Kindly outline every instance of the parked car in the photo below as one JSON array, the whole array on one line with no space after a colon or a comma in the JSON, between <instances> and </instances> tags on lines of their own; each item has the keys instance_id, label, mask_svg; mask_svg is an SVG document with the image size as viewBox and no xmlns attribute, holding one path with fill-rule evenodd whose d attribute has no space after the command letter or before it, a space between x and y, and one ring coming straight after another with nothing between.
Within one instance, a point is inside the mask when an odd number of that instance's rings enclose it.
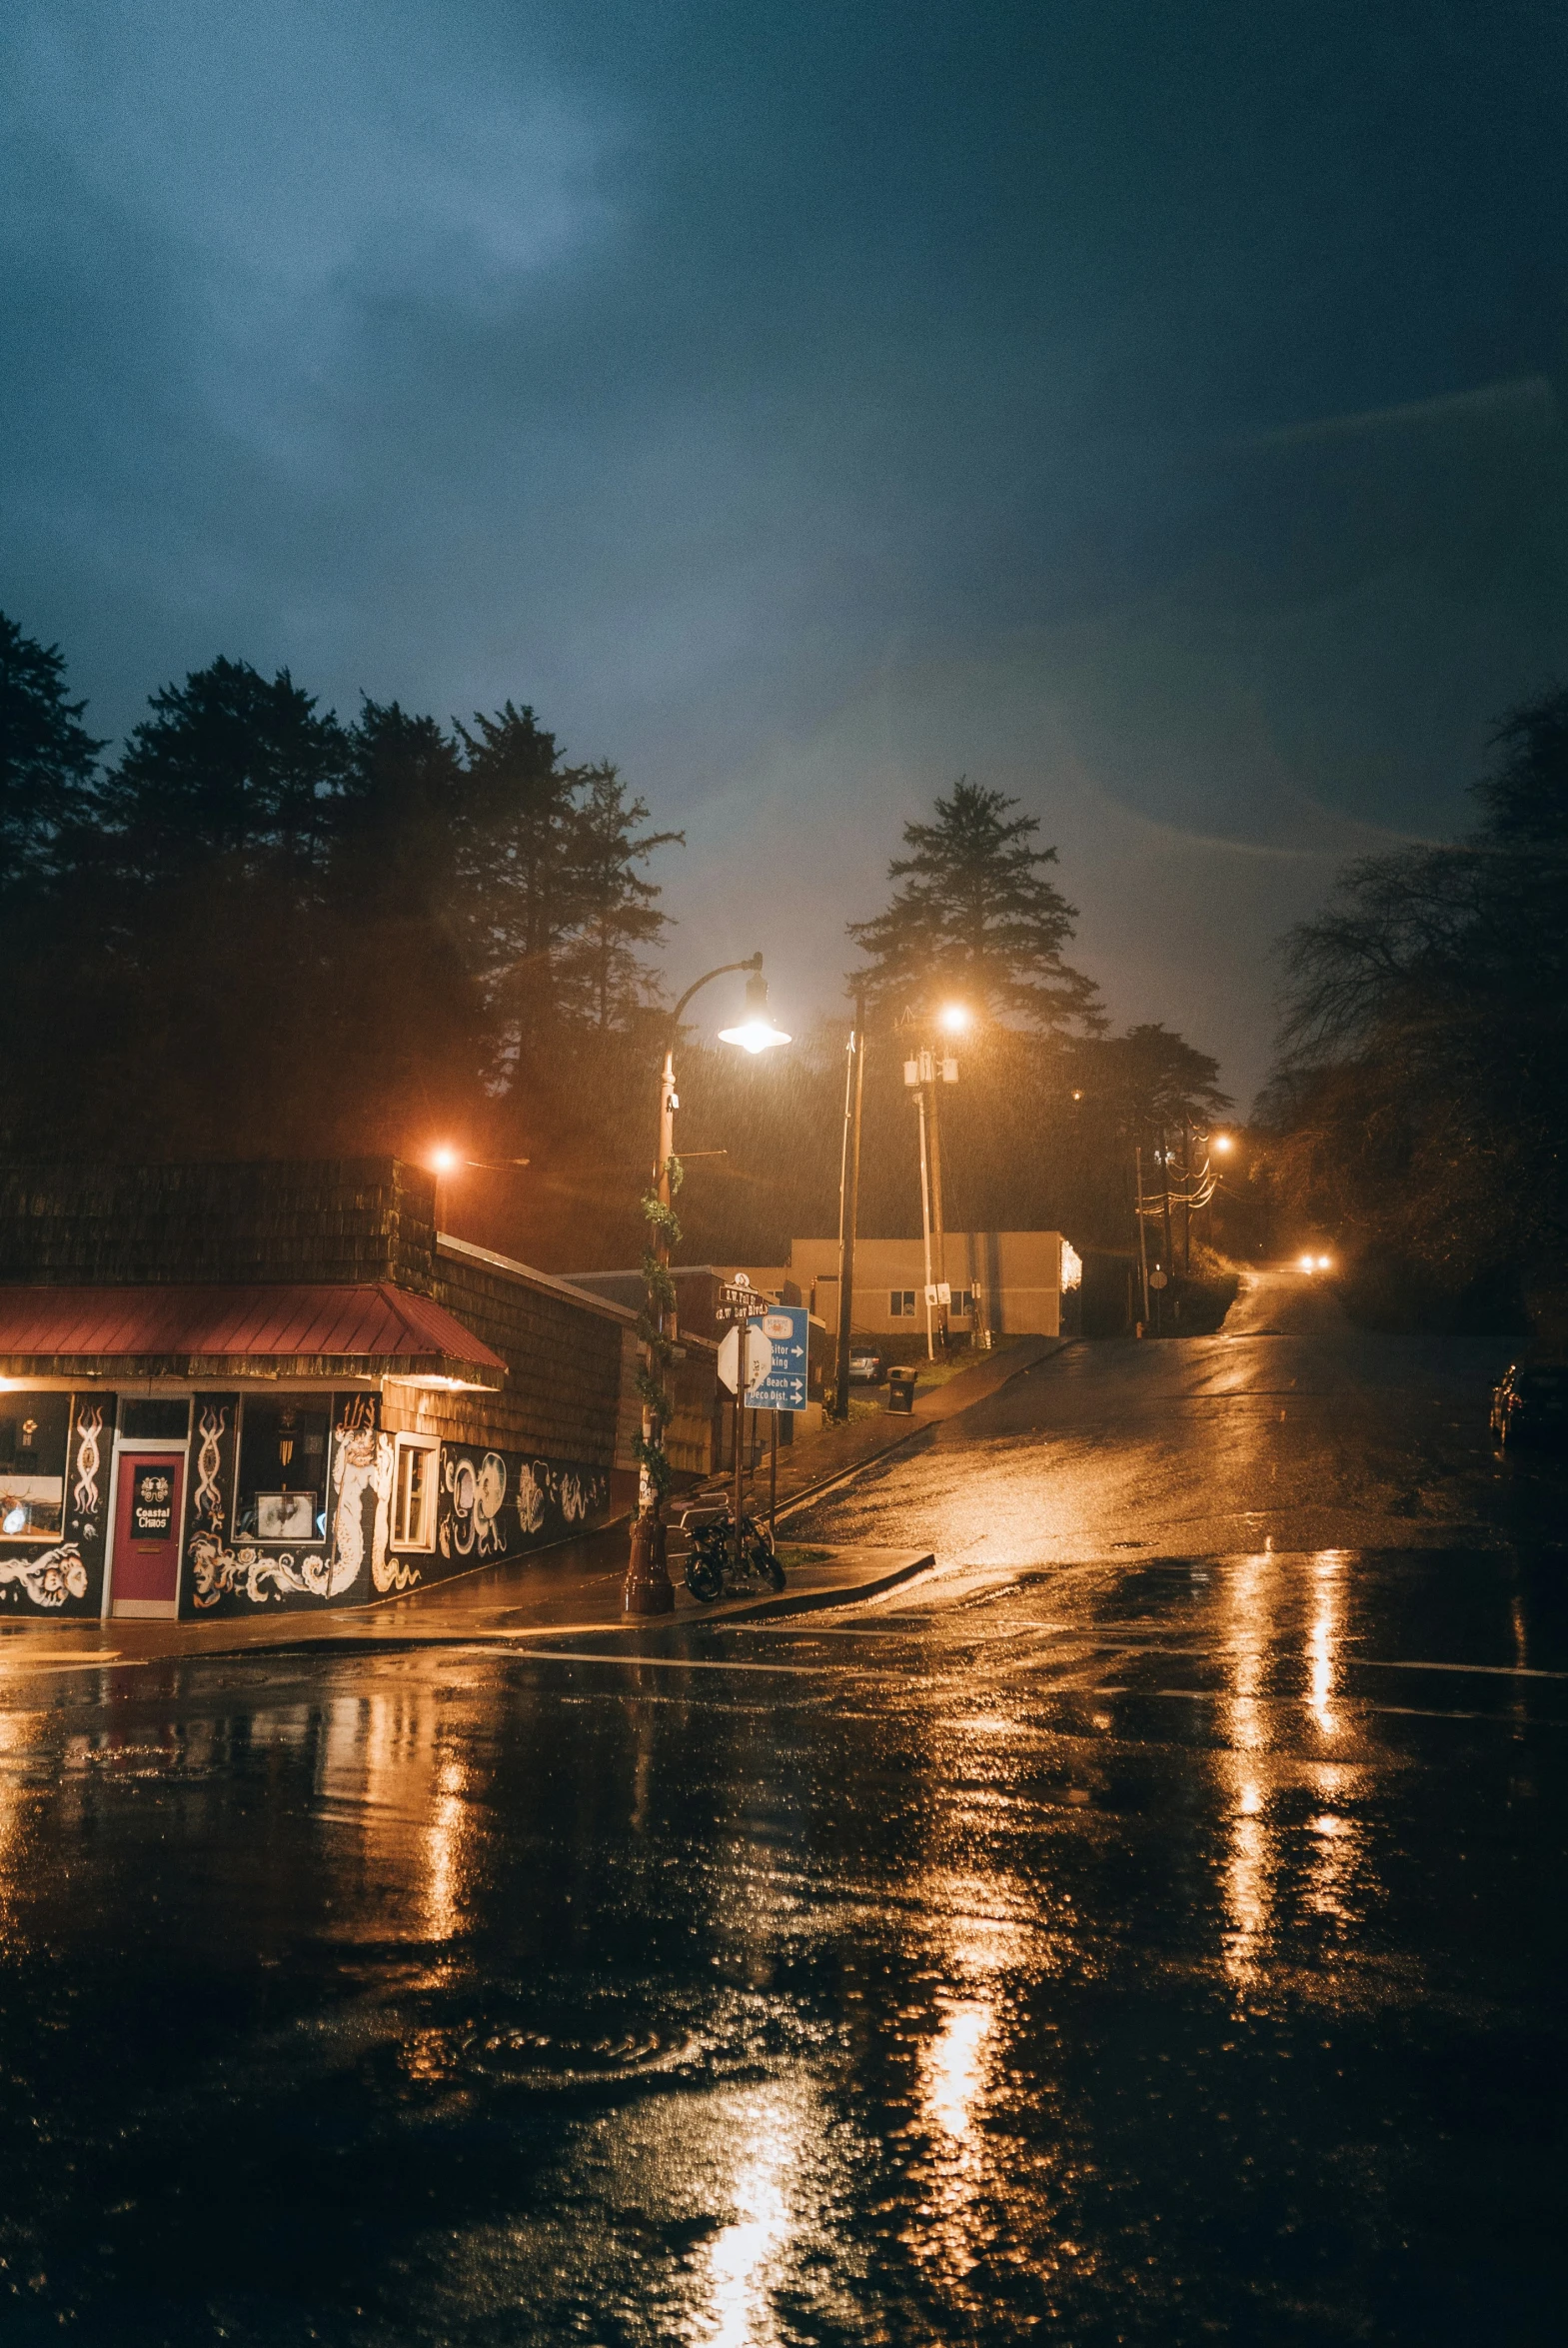
<instances>
[{"instance_id":1,"label":"parked car","mask_svg":"<svg viewBox=\"0 0 1568 2348\"><path fill-rule=\"evenodd\" d=\"M879 1354L872 1352L851 1352L848 1367L848 1379L850 1384L879 1384L885 1375L883 1362Z\"/></svg>"},{"instance_id":2,"label":"parked car","mask_svg":"<svg viewBox=\"0 0 1568 2348\"><path fill-rule=\"evenodd\" d=\"M1490 1416L1491 1431L1498 1447L1521 1443L1561 1446L1568 1442L1568 1362L1512 1363L1494 1388Z\"/></svg>"}]
</instances>

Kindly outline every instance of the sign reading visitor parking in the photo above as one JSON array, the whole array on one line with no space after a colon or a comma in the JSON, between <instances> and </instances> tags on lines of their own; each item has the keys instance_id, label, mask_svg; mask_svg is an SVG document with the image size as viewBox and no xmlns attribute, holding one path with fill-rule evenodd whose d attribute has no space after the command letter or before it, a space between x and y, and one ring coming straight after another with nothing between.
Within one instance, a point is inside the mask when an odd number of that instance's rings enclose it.
<instances>
[{"instance_id":1,"label":"sign reading visitor parking","mask_svg":"<svg viewBox=\"0 0 1568 2348\"><path fill-rule=\"evenodd\" d=\"M770 1305L756 1324L772 1353L769 1367L760 1381L749 1391L748 1400L754 1408L803 1411L807 1405L808 1317L805 1308Z\"/></svg>"}]
</instances>

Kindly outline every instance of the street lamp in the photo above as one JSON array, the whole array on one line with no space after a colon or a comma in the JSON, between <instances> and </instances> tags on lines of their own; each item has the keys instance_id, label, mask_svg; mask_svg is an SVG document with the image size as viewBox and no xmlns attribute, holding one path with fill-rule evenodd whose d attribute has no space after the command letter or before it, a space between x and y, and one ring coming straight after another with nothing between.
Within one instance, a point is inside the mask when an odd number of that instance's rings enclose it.
<instances>
[{"instance_id":1,"label":"street lamp","mask_svg":"<svg viewBox=\"0 0 1568 2348\"><path fill-rule=\"evenodd\" d=\"M461 1170L496 1172L509 1172L530 1167L531 1161L527 1158L508 1159L497 1161L478 1161L466 1158L450 1145L438 1145L432 1152L428 1163L436 1177L435 1192L435 1215L438 1232L442 1224L444 1186L448 1176Z\"/></svg>"},{"instance_id":2,"label":"street lamp","mask_svg":"<svg viewBox=\"0 0 1568 2348\"><path fill-rule=\"evenodd\" d=\"M676 1595L668 1573L663 1512L668 1477L661 1403L664 1393L656 1372L666 1368L678 1324L669 1272L673 1210L674 1113L679 1107L673 1058L682 1015L697 993L718 977L741 970L748 974L744 1019L739 1025L720 1032L721 1039L755 1055L789 1042L790 1037L772 1023L761 951L747 960L716 967L693 983L677 1003L669 1027L661 1077L655 1188L644 1208L654 1229L652 1252L657 1267L642 1342L640 1388L643 1400L638 1513L632 1527L629 1565L623 1588L623 1611L628 1614L658 1614L673 1610Z\"/></svg>"},{"instance_id":3,"label":"street lamp","mask_svg":"<svg viewBox=\"0 0 1568 2348\"><path fill-rule=\"evenodd\" d=\"M746 1017L742 1023L719 1032L720 1041L736 1046L754 1057L769 1049L788 1043L791 1037L773 1026L769 1009L767 983L759 968L753 968L747 982L746 997Z\"/></svg>"}]
</instances>

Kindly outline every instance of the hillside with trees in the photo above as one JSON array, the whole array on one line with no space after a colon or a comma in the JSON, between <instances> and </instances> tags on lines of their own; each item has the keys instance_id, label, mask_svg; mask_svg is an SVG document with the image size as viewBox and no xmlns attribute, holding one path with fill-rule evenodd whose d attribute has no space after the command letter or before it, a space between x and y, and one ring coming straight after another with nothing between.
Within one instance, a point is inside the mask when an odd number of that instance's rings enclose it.
<instances>
[{"instance_id":1,"label":"hillside with trees","mask_svg":"<svg viewBox=\"0 0 1568 2348\"><path fill-rule=\"evenodd\" d=\"M1258 1112L1272 1134L1272 1173L1280 1195L1300 1221L1333 1234L1345 1251L1347 1292L1355 1310L1386 1325L1502 1325L1531 1313L1541 1325L1562 1326L1568 1212L1568 692L1556 691L1515 711L1495 736L1496 763L1472 788L1480 822L1454 843L1406 848L1350 867L1325 911L1286 940L1287 988L1279 1064Z\"/></svg>"},{"instance_id":2,"label":"hillside with trees","mask_svg":"<svg viewBox=\"0 0 1568 2348\"><path fill-rule=\"evenodd\" d=\"M233 1158L396 1153L426 1160L441 1141L471 1160L445 1193L450 1220L473 1237L559 1270L636 1261L668 1003L659 862L683 845L611 763L577 763L531 707L516 700L459 722L368 699L347 723L293 678L224 657L157 692L115 757L87 729L60 655L0 622L0 886L11 947L11 1013L0 1048L6 1157ZM870 1007L861 1227L916 1232L920 1213L914 1119L900 1073L911 1033L954 997L973 1015L942 1121L948 1225L1063 1226L1080 1246L1131 1247L1132 1155L1227 1107L1213 1062L1160 1025L1113 1036L1091 981L1066 959L1078 918L1053 881L1058 855L1011 800L960 777L890 859L888 904L850 929ZM686 1259L779 1260L793 1235L836 1230L846 1010L763 1061L683 1038L680 1145L693 1154L682 1201Z\"/></svg>"}]
</instances>

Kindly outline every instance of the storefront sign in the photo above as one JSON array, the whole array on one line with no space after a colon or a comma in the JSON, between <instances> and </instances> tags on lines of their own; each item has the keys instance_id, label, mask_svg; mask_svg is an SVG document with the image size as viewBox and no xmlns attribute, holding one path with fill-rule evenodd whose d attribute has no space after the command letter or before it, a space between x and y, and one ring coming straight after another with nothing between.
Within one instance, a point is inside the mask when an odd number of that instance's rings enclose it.
<instances>
[{"instance_id":1,"label":"storefront sign","mask_svg":"<svg viewBox=\"0 0 1568 2348\"><path fill-rule=\"evenodd\" d=\"M169 1468L158 1465L138 1466L134 1471L131 1520L132 1538L139 1541L165 1541L174 1536L174 1480Z\"/></svg>"}]
</instances>

